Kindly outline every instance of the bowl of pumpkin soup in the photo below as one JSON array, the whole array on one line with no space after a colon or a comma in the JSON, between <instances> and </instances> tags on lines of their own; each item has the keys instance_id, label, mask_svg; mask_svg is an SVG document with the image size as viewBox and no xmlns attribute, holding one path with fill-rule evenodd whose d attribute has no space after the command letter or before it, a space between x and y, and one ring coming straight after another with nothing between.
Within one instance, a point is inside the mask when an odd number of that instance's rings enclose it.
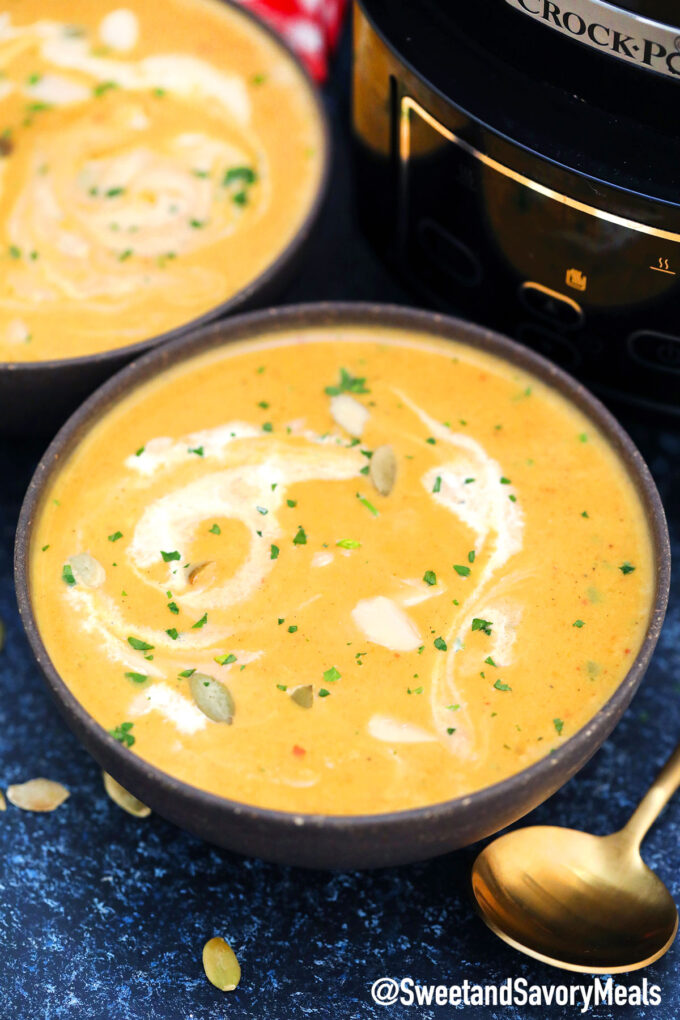
<instances>
[{"instance_id":1,"label":"bowl of pumpkin soup","mask_svg":"<svg viewBox=\"0 0 680 1020\"><path fill-rule=\"evenodd\" d=\"M153 810L221 846L285 863L319 867L366 867L420 860L471 843L515 821L563 785L595 752L624 712L645 670L662 624L669 584L669 537L656 488L638 450L605 408L581 385L542 357L507 339L456 319L402 308L343 304L293 307L232 318L150 352L100 388L63 427L38 466L24 503L17 535L16 574L20 610L33 651L70 726L105 770Z\"/></svg>"},{"instance_id":2,"label":"bowl of pumpkin soup","mask_svg":"<svg viewBox=\"0 0 680 1020\"><path fill-rule=\"evenodd\" d=\"M316 218L326 185L329 156L328 127L319 94L296 57L271 30L231 0L130 0L122 6L77 0L8 0L0 17L0 425L4 431L47 431L108 375L147 348L233 310L269 303L298 267Z\"/></svg>"}]
</instances>

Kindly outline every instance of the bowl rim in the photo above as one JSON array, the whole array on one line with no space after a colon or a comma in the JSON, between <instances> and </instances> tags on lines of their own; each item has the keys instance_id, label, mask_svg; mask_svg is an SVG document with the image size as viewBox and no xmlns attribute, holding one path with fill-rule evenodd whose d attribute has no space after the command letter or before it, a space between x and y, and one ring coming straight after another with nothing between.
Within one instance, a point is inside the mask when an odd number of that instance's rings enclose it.
<instances>
[{"instance_id":1,"label":"bowl rim","mask_svg":"<svg viewBox=\"0 0 680 1020\"><path fill-rule=\"evenodd\" d=\"M602 744L623 714L642 679L659 636L667 606L670 584L670 541L664 509L649 468L630 437L609 410L585 386L543 356L505 336L459 318L405 306L364 302L331 302L288 305L244 314L211 324L167 345L157 346L115 374L80 405L56 434L36 467L23 501L17 527L14 560L18 607L31 649L52 693L70 725L72 717L89 750L96 747L119 773L135 774L133 779L159 787L163 796L184 796L205 814L216 811L266 824L341 832L438 820L473 805L482 813L505 801L517 788L529 788L555 770L565 773L567 781ZM210 349L290 329L306 330L327 326L371 326L410 330L439 339L456 341L497 356L538 378L583 412L604 435L638 489L653 546L656 584L644 640L634 660L608 699L585 724L557 748L526 767L497 782L448 800L396 811L356 814L316 814L267 808L213 794L173 776L123 747L89 714L56 670L42 641L31 603L29 572L30 548L33 523L46 487L84 436L119 400L166 369Z\"/></svg>"},{"instance_id":2,"label":"bowl rim","mask_svg":"<svg viewBox=\"0 0 680 1020\"><path fill-rule=\"evenodd\" d=\"M6 361L0 360L0 372L21 372L26 373L64 369L76 369L92 365L104 365L109 361L130 360L157 346L174 340L244 307L260 291L266 289L303 249L313 229L328 193L333 159L333 142L329 116L320 89L300 57L284 37L252 10L244 6L237 0L209 0L209 4L218 3L228 7L266 35L294 64L310 96L321 134L321 166L313 198L304 216L285 245L271 262L237 291L219 304L177 326L148 338L120 347L114 347L78 356L38 360Z\"/></svg>"}]
</instances>

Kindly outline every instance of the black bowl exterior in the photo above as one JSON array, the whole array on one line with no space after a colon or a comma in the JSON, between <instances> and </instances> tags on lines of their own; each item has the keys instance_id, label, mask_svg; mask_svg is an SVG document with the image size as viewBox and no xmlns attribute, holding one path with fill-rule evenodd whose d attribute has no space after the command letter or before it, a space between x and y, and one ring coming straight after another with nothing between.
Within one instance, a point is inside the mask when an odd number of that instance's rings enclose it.
<instances>
[{"instance_id":1,"label":"black bowl exterior","mask_svg":"<svg viewBox=\"0 0 680 1020\"><path fill-rule=\"evenodd\" d=\"M583 386L541 356L504 337L457 319L400 307L353 304L319 304L270 310L230 319L152 351L107 382L66 423L41 460L26 494L17 532L15 571L19 608L30 643L49 686L69 726L106 771L163 817L229 850L282 863L317 868L363 868L402 864L432 857L476 841L512 823L542 802L573 776L597 750L620 719L642 679L657 640L665 614L670 580L670 549L665 516L654 482L639 452L616 420ZM322 326L372 325L402 329L460 341L497 355L542 379L578 406L604 434L623 461L642 498L655 553L656 583L652 613L643 644L622 683L589 723L549 755L504 781L462 797L423 808L378 815L301 815L254 807L192 787L151 766L116 742L82 707L55 669L42 642L31 604L29 557L32 527L46 485L84 434L123 395L164 368L212 347L278 330L304 329Z\"/></svg>"},{"instance_id":2,"label":"black bowl exterior","mask_svg":"<svg viewBox=\"0 0 680 1020\"><path fill-rule=\"evenodd\" d=\"M262 272L238 292L209 311L169 331L124 347L110 349L85 356L38 361L0 362L0 436L51 435L94 389L127 364L153 347L180 338L211 322L233 313L266 307L280 296L299 271L313 239L329 183L332 158L330 124L319 90L296 54L278 34L249 10L232 0L219 1L237 9L242 16L254 20L261 31L273 38L295 64L313 99L322 134L323 158L317 191L300 226L286 246Z\"/></svg>"}]
</instances>

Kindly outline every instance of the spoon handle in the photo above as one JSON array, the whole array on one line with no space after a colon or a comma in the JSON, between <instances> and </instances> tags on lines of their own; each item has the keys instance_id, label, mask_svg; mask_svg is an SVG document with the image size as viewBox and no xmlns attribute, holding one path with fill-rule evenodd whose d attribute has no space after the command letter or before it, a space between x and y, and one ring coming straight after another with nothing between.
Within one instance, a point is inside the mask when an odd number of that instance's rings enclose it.
<instances>
[{"instance_id":1,"label":"spoon handle","mask_svg":"<svg viewBox=\"0 0 680 1020\"><path fill-rule=\"evenodd\" d=\"M632 846L638 848L651 826L680 785L680 743L670 757L622 831L622 835L629 840Z\"/></svg>"}]
</instances>

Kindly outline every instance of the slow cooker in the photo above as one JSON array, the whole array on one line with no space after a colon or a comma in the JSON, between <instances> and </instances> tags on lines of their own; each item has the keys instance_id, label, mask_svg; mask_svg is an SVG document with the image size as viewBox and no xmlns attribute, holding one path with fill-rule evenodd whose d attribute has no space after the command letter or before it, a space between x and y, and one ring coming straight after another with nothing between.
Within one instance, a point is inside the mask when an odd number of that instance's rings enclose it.
<instances>
[{"instance_id":1,"label":"slow cooker","mask_svg":"<svg viewBox=\"0 0 680 1020\"><path fill-rule=\"evenodd\" d=\"M665 412L680 414L680 95L680 26L680 10L672 0L633 0L616 6L597 0L419 0L418 5L382 0L360 0L355 4L353 116L360 216L365 229L387 258L431 304L453 309L535 348L583 378L606 396L625 398Z\"/></svg>"}]
</instances>

